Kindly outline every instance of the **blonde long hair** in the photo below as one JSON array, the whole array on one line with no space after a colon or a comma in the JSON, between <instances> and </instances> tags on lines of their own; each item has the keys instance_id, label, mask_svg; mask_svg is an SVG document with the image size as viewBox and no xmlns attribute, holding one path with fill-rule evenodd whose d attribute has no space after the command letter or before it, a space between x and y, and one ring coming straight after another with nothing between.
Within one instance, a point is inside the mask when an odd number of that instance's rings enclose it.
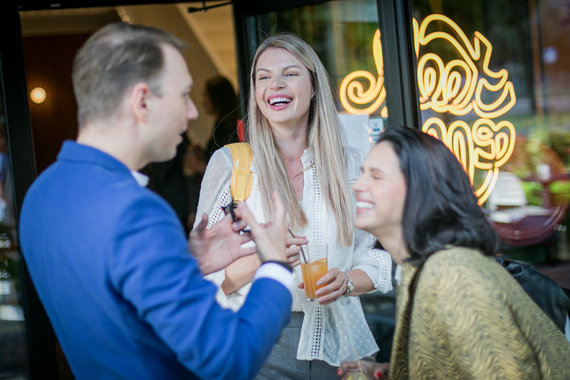
<instances>
[{"instance_id":1,"label":"blonde long hair","mask_svg":"<svg viewBox=\"0 0 570 380\"><path fill-rule=\"evenodd\" d=\"M333 95L328 75L320 60L314 51L306 42L294 35L283 33L268 38L258 47L253 62L250 78L250 91L247 120L247 138L252 148L258 173L263 173L259 178L263 203L267 210L272 210L271 192L277 189L288 210L291 226L306 226L307 218L303 211L278 150L268 121L257 106L255 95L255 71L259 57L269 48L278 48L286 50L294 56L309 70L315 95L311 101L307 135L308 144L313 153L320 187L328 205L332 210L336 220L338 240L347 245L351 244L353 235L352 198L349 191L346 170L346 153L342 143L342 127L337 116Z\"/></svg>"}]
</instances>

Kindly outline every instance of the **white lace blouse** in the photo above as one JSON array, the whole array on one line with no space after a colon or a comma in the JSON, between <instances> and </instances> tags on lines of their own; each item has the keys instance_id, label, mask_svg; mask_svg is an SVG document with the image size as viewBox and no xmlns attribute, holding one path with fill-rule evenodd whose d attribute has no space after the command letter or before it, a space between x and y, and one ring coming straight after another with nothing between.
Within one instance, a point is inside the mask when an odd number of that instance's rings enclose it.
<instances>
[{"instance_id":1,"label":"white lace blouse","mask_svg":"<svg viewBox=\"0 0 570 380\"><path fill-rule=\"evenodd\" d=\"M365 320L359 298L351 296L343 297L330 305L320 305L316 302L307 301L303 290L295 287L292 310L305 312L297 355L298 360L323 360L334 366L338 366L344 360L355 360L355 351L360 358L377 352L378 348ZM387 252L372 248L375 240L372 235L357 229L351 247L337 242L337 230L334 216L326 206L326 201L321 193L311 150L306 148L301 158L304 169L304 182L302 206L308 220L304 229L295 231L297 235L307 237L309 252L319 249L328 243L328 259L329 269L336 267L343 271L359 269L367 274L378 291L386 292L392 289L391 274L391 258ZM221 208L230 202L230 182L232 163L231 153L227 147L216 151L210 160L202 182L196 220L196 225L205 211L209 216L208 228L225 216ZM206 277L218 286L217 300L222 306L235 310L241 307L252 284L247 284L227 297L220 288L225 276L225 269ZM253 179L252 190L246 204L259 222L265 222L258 179L254 158L252 165ZM359 176L363 158L356 149L347 147L347 176L350 186ZM295 271L297 284L302 281L300 266L296 266Z\"/></svg>"}]
</instances>

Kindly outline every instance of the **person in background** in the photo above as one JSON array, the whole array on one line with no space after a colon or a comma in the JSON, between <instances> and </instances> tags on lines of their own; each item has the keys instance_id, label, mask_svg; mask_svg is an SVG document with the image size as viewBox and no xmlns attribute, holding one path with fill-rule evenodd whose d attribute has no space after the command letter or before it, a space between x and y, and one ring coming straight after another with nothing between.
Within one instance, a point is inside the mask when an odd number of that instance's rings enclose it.
<instances>
[{"instance_id":1,"label":"person in background","mask_svg":"<svg viewBox=\"0 0 570 380\"><path fill-rule=\"evenodd\" d=\"M193 82L181 52L183 44L172 35L152 28L124 23L109 24L91 36L75 57L73 68L73 82L78 108L79 131L77 141L65 141L55 163L43 172L29 189L23 204L20 222L20 240L23 254L33 282L75 377L79 379L250 379L258 371L290 317L292 276L285 253L286 215L279 197L273 196L274 211L271 224L261 227L243 204L237 210L241 222L233 223L229 216L208 231L206 218L193 230L189 248L184 230L172 208L158 195L138 184L133 173L149 163L173 158L189 120L197 117L197 110L189 95ZM201 276L225 267L237 258L256 250L239 247L250 237L236 233L245 227L249 223L261 263L249 295L238 312L222 309L215 300L216 287Z\"/></svg>"},{"instance_id":2,"label":"person in background","mask_svg":"<svg viewBox=\"0 0 570 380\"><path fill-rule=\"evenodd\" d=\"M183 164L183 170L188 198L188 207L189 211L186 221L189 230L193 228L196 218L196 214L198 205L200 189L203 176L207 165L204 151L201 146L190 139L187 147L186 148Z\"/></svg>"},{"instance_id":3,"label":"person in background","mask_svg":"<svg viewBox=\"0 0 570 380\"><path fill-rule=\"evenodd\" d=\"M190 211L190 205L191 189L188 185L184 169L184 161L190 142L186 134L182 135L183 140L177 147L176 155L170 160L163 162L152 162L140 171L148 177L148 181L147 188L155 192L168 202L175 211L185 229L187 235L190 231L192 226L187 224Z\"/></svg>"},{"instance_id":4,"label":"person in background","mask_svg":"<svg viewBox=\"0 0 570 380\"><path fill-rule=\"evenodd\" d=\"M177 146L177 152L174 158L165 162L155 162L149 164L140 171L148 177L148 182L147 187L165 199L175 211L185 229L187 236L195 223L200 188L203 175L205 171L206 167L205 155L201 147L190 139L186 133L182 135L183 141Z\"/></svg>"},{"instance_id":5,"label":"person in background","mask_svg":"<svg viewBox=\"0 0 570 380\"><path fill-rule=\"evenodd\" d=\"M379 243L403 269L397 295L396 325L389 369L390 380L407 379L570 379L570 346L561 331L528 295L517 282L494 258L499 246L497 235L479 206L469 179L458 160L442 142L418 130L404 127L392 128L384 131L364 162L362 175L353 186L358 204L354 225L375 235ZM339 371L340 378L347 379L357 363L349 362L342 365ZM370 378L387 373L386 363L369 370Z\"/></svg>"},{"instance_id":6,"label":"person in background","mask_svg":"<svg viewBox=\"0 0 570 380\"><path fill-rule=\"evenodd\" d=\"M245 201L259 223L269 220L273 203L269 194L277 190L286 205L292 234L287 239L289 262L294 266L299 288L294 294L291 320L258 376L259 379L330 379L336 377L336 368L343 359L374 354L378 348L365 320L358 296L375 289L385 292L391 290L391 259L385 251L373 249L374 239L367 233L355 231L352 223L355 204L349 185L358 177L363 157L359 152L342 144L343 137L327 73L315 52L306 42L291 34L280 34L266 39L258 48L253 63L250 79L251 94L248 107L247 138L253 152L251 196ZM225 216L221 208L232 202L230 191L232 157L228 147L216 151L209 162L201 188L198 215L208 212L210 228ZM251 289L251 280L260 263L255 257L248 257L209 277L219 286L218 300L224 306L239 310ZM304 294L300 265L300 245L306 245L306 251L313 253L326 252L329 271L318 282L324 286L317 291L318 301L309 302Z\"/></svg>"},{"instance_id":7,"label":"person in background","mask_svg":"<svg viewBox=\"0 0 570 380\"><path fill-rule=\"evenodd\" d=\"M233 87L230 81L226 78L222 76L216 76L209 79L206 83L203 93L203 106L207 113L213 116L215 119L211 137L208 142L206 149L206 159L209 160L215 151L227 144L238 142L237 124L239 117L239 108L236 95Z\"/></svg>"}]
</instances>

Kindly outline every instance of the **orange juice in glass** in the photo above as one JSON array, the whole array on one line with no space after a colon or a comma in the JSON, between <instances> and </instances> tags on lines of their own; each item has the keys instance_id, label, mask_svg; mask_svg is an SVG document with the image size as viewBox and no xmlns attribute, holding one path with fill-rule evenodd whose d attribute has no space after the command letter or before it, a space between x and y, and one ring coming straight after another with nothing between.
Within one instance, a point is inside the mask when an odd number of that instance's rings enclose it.
<instances>
[{"instance_id":1,"label":"orange juice in glass","mask_svg":"<svg viewBox=\"0 0 570 380\"><path fill-rule=\"evenodd\" d=\"M327 284L323 284L317 287L316 282L327 273L328 269L327 258L324 258L316 259L307 263L301 263L301 268L305 291L308 300L313 300L318 298L315 294L316 291Z\"/></svg>"}]
</instances>

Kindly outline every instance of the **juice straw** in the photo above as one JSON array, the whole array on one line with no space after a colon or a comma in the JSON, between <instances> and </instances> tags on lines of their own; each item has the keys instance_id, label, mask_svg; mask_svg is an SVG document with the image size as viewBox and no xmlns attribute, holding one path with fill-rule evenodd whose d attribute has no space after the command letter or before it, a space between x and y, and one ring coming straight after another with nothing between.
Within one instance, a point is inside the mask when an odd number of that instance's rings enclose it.
<instances>
[{"instance_id":1,"label":"juice straw","mask_svg":"<svg viewBox=\"0 0 570 380\"><path fill-rule=\"evenodd\" d=\"M304 251L302 245L300 247L300 251L305 262L307 264L309 263ZM289 226L288 229L288 230L290 234L291 234L293 238L297 238L296 237L295 235L290 228Z\"/></svg>"},{"instance_id":2,"label":"juice straw","mask_svg":"<svg viewBox=\"0 0 570 380\"><path fill-rule=\"evenodd\" d=\"M361 374L364 374L364 372L362 368L361 362L360 360L355 346L353 346L354 352L357 362L358 367Z\"/></svg>"}]
</instances>

